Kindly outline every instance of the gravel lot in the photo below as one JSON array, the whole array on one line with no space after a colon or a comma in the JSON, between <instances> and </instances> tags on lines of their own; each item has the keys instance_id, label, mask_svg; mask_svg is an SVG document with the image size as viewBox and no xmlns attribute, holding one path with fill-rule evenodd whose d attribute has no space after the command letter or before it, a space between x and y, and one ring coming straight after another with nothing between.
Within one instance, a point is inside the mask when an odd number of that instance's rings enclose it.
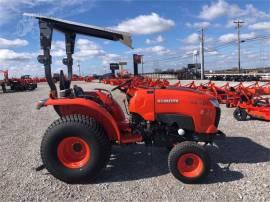
<instances>
[{"instance_id":1,"label":"gravel lot","mask_svg":"<svg viewBox=\"0 0 270 202\"><path fill-rule=\"evenodd\" d=\"M245 122L237 122L232 115L234 109L228 109L222 106L222 112L220 128L227 136L227 140L216 142L218 148L214 147L210 149L212 161L212 171L206 180L200 184L192 185L186 185L176 180L169 172L167 166L167 150L163 148L146 147L142 145L126 146L115 146L109 166L105 169L95 183L72 185L66 184L52 177L45 169L38 172L34 170L42 164L39 151L41 139L46 128L58 117L52 108L44 108L40 111L35 109L35 102L46 97L48 93L47 84L39 84L36 91L4 94L0 93L0 192L0 201L129 201L220 201L270 201L270 122L252 120ZM79 85L85 89L98 87L111 88L102 84L80 82ZM114 95L118 100L122 100L123 96L115 91Z\"/></svg>"}]
</instances>

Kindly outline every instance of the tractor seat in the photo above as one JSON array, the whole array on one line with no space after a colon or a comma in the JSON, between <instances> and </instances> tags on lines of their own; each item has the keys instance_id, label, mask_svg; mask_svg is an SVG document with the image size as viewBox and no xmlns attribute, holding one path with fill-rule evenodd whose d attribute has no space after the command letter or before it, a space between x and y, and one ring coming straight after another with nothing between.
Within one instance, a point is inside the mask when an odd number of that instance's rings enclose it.
<instances>
[{"instance_id":1,"label":"tractor seat","mask_svg":"<svg viewBox=\"0 0 270 202\"><path fill-rule=\"evenodd\" d=\"M75 97L82 97L86 94L85 93L82 88L76 85L74 85L73 88Z\"/></svg>"},{"instance_id":2,"label":"tractor seat","mask_svg":"<svg viewBox=\"0 0 270 202\"><path fill-rule=\"evenodd\" d=\"M103 102L98 98L94 96L88 94L84 92L82 88L76 85L73 86L74 95L75 97L88 99L93 101L101 105L103 105Z\"/></svg>"}]
</instances>

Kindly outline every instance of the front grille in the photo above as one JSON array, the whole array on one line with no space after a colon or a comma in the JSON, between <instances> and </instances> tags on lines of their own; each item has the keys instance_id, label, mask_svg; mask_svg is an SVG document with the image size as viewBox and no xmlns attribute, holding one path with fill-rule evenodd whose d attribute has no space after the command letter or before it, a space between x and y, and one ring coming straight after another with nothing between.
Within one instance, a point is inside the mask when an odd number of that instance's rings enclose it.
<instances>
[{"instance_id":1,"label":"front grille","mask_svg":"<svg viewBox=\"0 0 270 202\"><path fill-rule=\"evenodd\" d=\"M215 108L216 110L215 124L215 125L217 128L220 120L221 113L221 109L219 108Z\"/></svg>"}]
</instances>

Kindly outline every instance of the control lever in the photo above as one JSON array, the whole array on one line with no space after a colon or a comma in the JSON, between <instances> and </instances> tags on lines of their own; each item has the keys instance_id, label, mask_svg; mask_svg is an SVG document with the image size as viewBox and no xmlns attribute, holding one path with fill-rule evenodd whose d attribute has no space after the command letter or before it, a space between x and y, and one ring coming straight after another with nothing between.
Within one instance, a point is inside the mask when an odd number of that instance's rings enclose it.
<instances>
[{"instance_id":1,"label":"control lever","mask_svg":"<svg viewBox=\"0 0 270 202\"><path fill-rule=\"evenodd\" d=\"M130 114L127 108L127 103L125 98L124 97L123 101L127 115L131 115Z\"/></svg>"}]
</instances>

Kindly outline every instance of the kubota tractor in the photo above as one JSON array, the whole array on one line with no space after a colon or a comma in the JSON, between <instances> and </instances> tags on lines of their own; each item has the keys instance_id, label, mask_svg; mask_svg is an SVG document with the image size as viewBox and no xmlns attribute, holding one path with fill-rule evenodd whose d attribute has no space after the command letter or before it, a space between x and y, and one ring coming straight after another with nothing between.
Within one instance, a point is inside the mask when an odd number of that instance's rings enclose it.
<instances>
[{"instance_id":1,"label":"kubota tractor","mask_svg":"<svg viewBox=\"0 0 270 202\"><path fill-rule=\"evenodd\" d=\"M119 41L131 47L131 38L129 34L63 20L36 15L27 14L39 20L41 46L44 54L38 57L38 61L44 65L46 78L51 90L49 98L39 101L37 109L47 106L53 106L60 118L53 122L46 131L41 144L41 158L46 169L56 178L69 183L77 183L94 179L107 164L110 158L112 145L117 144L127 145L141 142L152 145L172 148L168 157L168 165L171 172L176 178L186 183L195 183L207 175L210 169L210 159L206 149L201 143L207 144L212 142L215 137L219 137L218 127L220 116L220 110L218 101L210 95L187 88L139 88L129 100L128 107L131 118L127 119L123 111L112 95L112 91L120 89L124 86L129 87L131 79L109 91L105 89L96 89L92 91L85 91L79 86L70 87L72 75L72 56L74 49L76 33L110 40ZM54 29L64 33L67 57L63 59L63 63L67 65L68 75L66 80L61 73L60 84L60 92L57 94L57 89L51 75L51 57L50 53L52 38L52 34Z\"/></svg>"}]
</instances>

